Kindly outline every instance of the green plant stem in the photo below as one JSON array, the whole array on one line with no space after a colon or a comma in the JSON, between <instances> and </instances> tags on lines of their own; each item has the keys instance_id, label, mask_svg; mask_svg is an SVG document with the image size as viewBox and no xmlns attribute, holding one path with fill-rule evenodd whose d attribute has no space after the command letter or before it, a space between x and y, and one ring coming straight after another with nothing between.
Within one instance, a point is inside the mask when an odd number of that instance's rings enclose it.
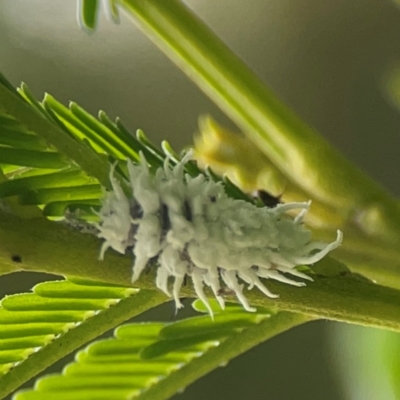
<instances>
[{"instance_id":1,"label":"green plant stem","mask_svg":"<svg viewBox=\"0 0 400 400\"><path fill-rule=\"evenodd\" d=\"M0 377L0 399L4 397L20 387L24 383L63 357L90 341L127 320L143 312L164 302L166 297L154 290L141 290L140 292L126 299L102 312L94 318L89 318L80 325L67 332L59 339L47 345L37 352L29 356L29 358L16 366L6 374Z\"/></svg>"},{"instance_id":2,"label":"green plant stem","mask_svg":"<svg viewBox=\"0 0 400 400\"><path fill-rule=\"evenodd\" d=\"M46 119L36 110L22 99L18 94L12 92L4 86L0 84L0 115L6 115L13 118L30 131L45 139L48 144L59 151L63 156L79 165L87 174L94 177L105 187L109 187L109 164L83 143L79 143L68 134L57 126Z\"/></svg>"},{"instance_id":3,"label":"green plant stem","mask_svg":"<svg viewBox=\"0 0 400 400\"><path fill-rule=\"evenodd\" d=\"M181 2L177 0L120 0L121 4L145 33L228 115L269 158L277 168L298 186L310 194L310 198L316 198L347 218L352 224L355 220L359 227L370 235L392 244L400 242L400 206L376 183L357 169L323 139L284 106L253 72Z\"/></svg>"},{"instance_id":4,"label":"green plant stem","mask_svg":"<svg viewBox=\"0 0 400 400\"><path fill-rule=\"evenodd\" d=\"M191 383L230 360L272 337L277 335L287 330L310 320L310 318L302 315L285 312L281 312L273 316L254 326L248 328L241 334L229 338L217 347L210 350L202 356L192 361L174 373L166 379L161 381L141 394L140 400L163 400L168 398Z\"/></svg>"},{"instance_id":5,"label":"green plant stem","mask_svg":"<svg viewBox=\"0 0 400 400\"><path fill-rule=\"evenodd\" d=\"M42 219L30 220L20 219L10 214L6 214L0 211L0 265L7 267L14 266L15 270L39 271L67 276L74 276L122 285L130 286L132 259L110 251L106 253L105 260L101 262L97 260L101 243L97 238L74 231L65 226ZM270 290L280 294L279 299L271 300L257 290L248 291L248 295L252 302L267 308L276 307L283 310L305 314L314 318L324 318L400 331L400 291L374 284L364 279L360 279L348 273L340 273L329 277L316 275L314 282L301 289L272 281L267 283ZM154 274L143 275L136 286L146 289L154 289ZM327 270L343 265L331 259L324 259L315 266L327 265ZM194 291L190 288L185 288L183 295L194 297ZM13 263L11 255L19 255L23 263Z\"/></svg>"}]
</instances>

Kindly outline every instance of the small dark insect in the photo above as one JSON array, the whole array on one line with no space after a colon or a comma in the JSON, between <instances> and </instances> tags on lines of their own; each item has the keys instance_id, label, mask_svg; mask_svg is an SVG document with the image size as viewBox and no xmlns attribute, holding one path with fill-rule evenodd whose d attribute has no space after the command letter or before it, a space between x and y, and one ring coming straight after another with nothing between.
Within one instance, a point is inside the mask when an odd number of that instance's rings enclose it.
<instances>
[{"instance_id":1,"label":"small dark insect","mask_svg":"<svg viewBox=\"0 0 400 400\"><path fill-rule=\"evenodd\" d=\"M259 198L266 207L273 208L282 203L281 200L281 196L276 197L267 192L263 190L259 190L255 192L255 197Z\"/></svg>"},{"instance_id":2,"label":"small dark insect","mask_svg":"<svg viewBox=\"0 0 400 400\"><path fill-rule=\"evenodd\" d=\"M22 257L19 255L15 254L11 256L12 263L13 262L18 263L22 263Z\"/></svg>"}]
</instances>

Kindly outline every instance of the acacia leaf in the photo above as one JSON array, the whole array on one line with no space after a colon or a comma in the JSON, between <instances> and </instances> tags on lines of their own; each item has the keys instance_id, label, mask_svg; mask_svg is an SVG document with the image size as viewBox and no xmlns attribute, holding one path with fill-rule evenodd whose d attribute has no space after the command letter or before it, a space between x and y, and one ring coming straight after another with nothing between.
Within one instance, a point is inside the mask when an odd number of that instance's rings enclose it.
<instances>
[{"instance_id":1,"label":"acacia leaf","mask_svg":"<svg viewBox=\"0 0 400 400\"><path fill-rule=\"evenodd\" d=\"M306 317L289 313L276 313L260 308L256 314L250 314L234 305L228 305L225 311L221 311L215 301L211 302L216 316L214 321L207 315L189 318L182 321L167 323L159 322L122 325L115 330L113 338L94 342L78 353L75 361L64 368L62 373L41 378L36 383L34 389L20 391L15 395L14 400L30 400L55 396L59 399L130 399L134 398L140 400L148 399L157 400L166 399L195 380L259 343L289 328L307 321Z\"/></svg>"},{"instance_id":2,"label":"acacia leaf","mask_svg":"<svg viewBox=\"0 0 400 400\"><path fill-rule=\"evenodd\" d=\"M0 302L0 399L17 388L24 382L32 377L75 349L141 312L164 301L164 297L155 291L137 289L93 282L63 280L41 283L35 286L30 293L26 293L7 296Z\"/></svg>"}]
</instances>

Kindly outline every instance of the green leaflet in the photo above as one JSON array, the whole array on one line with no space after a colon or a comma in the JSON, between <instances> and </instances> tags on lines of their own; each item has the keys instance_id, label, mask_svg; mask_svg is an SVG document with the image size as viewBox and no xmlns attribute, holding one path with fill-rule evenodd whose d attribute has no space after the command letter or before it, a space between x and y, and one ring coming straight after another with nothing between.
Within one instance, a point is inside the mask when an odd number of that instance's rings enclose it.
<instances>
[{"instance_id":1,"label":"green leaflet","mask_svg":"<svg viewBox=\"0 0 400 400\"><path fill-rule=\"evenodd\" d=\"M41 138L46 144L46 151L29 154L29 150L8 146L3 148L4 153L5 151L22 152L16 155L20 158L23 156L31 163L24 166L21 161L19 169L15 167L15 161L11 160L14 164L1 166L4 174L9 178L17 175L21 172L25 172L26 169L46 167L40 164L40 156L43 153L45 159L49 158L48 152L56 160L59 158L67 160L64 167L71 165L77 165L90 176L96 178L102 185L107 187L108 183L109 165L105 159L95 152L86 144L81 142L77 142L68 131L57 119L51 111L44 109L42 105L36 101L25 85L23 84L17 95L0 84L0 130L5 127L9 129L11 121L15 127L15 120L17 122L20 132L27 134L34 134ZM64 166L53 163L50 168L59 169ZM33 166L33 162L38 163Z\"/></svg>"},{"instance_id":2,"label":"green leaflet","mask_svg":"<svg viewBox=\"0 0 400 400\"><path fill-rule=\"evenodd\" d=\"M172 323L151 323L129 324L121 326L115 330L114 338L101 340L91 344L77 354L76 361L66 366L61 374L40 378L37 382L34 389L21 391L15 395L14 400L24 400L50 398L55 395L59 399L117 399L165 399L213 369L227 362L247 349L288 328L306 321L305 317L288 313L274 314L264 308L255 313L248 313L235 305L229 305L225 311L221 311L214 300L215 321L208 315L199 316ZM201 301L194 302L195 308L205 311Z\"/></svg>"},{"instance_id":3,"label":"green leaflet","mask_svg":"<svg viewBox=\"0 0 400 400\"><path fill-rule=\"evenodd\" d=\"M6 197L20 194L26 191L43 189L48 188L55 188L77 186L96 182L93 179L87 176L81 171L74 169L68 169L70 170L61 171L54 173L42 173L41 175L27 176L25 174L21 173L17 179L9 180L2 183L0 187L0 197Z\"/></svg>"},{"instance_id":4,"label":"green leaflet","mask_svg":"<svg viewBox=\"0 0 400 400\"><path fill-rule=\"evenodd\" d=\"M97 206L103 194L98 179L89 176L79 168L63 161L63 156L55 151L53 147L46 145L42 138L34 134L12 116L7 114L0 114L0 163L3 162L2 169L8 179L0 184L0 197L16 196L17 203L27 205L44 205L44 215L51 217L62 217L67 208L76 208L90 200L89 205L82 208L86 216L93 216L93 206ZM60 128L74 141L75 153L82 153L82 145L85 151L96 152L105 156L110 155L124 160L128 157L137 160L139 155L134 149L141 151L143 147L130 133L123 133L102 113L102 119L108 123L102 124L75 104L71 104L71 110L63 106L50 96L46 96L43 105L37 102L29 91L26 85L22 85L19 93L33 108L37 110L56 128ZM100 166L93 165L93 169L98 170ZM60 146L61 152L65 146ZM79 164L85 170L85 165ZM41 131L35 132L40 135Z\"/></svg>"},{"instance_id":5,"label":"green leaflet","mask_svg":"<svg viewBox=\"0 0 400 400\"><path fill-rule=\"evenodd\" d=\"M20 195L20 204L48 204L52 202L66 201L68 200L72 201L87 200L91 199L95 200L101 198L103 193L100 185L79 185L81 186L76 186L60 188L47 188L30 191Z\"/></svg>"},{"instance_id":6,"label":"green leaflet","mask_svg":"<svg viewBox=\"0 0 400 400\"><path fill-rule=\"evenodd\" d=\"M46 145L39 138L34 135L26 133L17 129L7 128L7 126L3 125L0 131L0 144L3 145L21 148L21 149L36 150L42 150L46 149Z\"/></svg>"},{"instance_id":7,"label":"green leaflet","mask_svg":"<svg viewBox=\"0 0 400 400\"><path fill-rule=\"evenodd\" d=\"M114 123L104 111L100 111L98 120L75 103L70 103L69 108L63 105L47 93L42 103L36 100L24 83L19 90L20 99L28 103L32 108L26 111L33 113L34 122L25 116L13 115L0 111L0 164L5 178L0 184L0 199L15 196L14 202L20 205L40 206L45 216L59 218L64 216L66 210L78 210L81 218L96 219L95 211L98 207L103 194L101 186L108 186L108 170L106 182L102 175L105 167L116 160L120 161L116 169L122 176L126 176L125 160L129 158L135 162L139 161L142 152L153 170L161 166L167 156L172 164L181 158L171 147L168 142L162 142L162 151L155 147L140 129L136 136L127 130L118 118ZM228 180L224 179L226 190L231 196L248 200L252 200ZM187 172L193 176L203 173L193 161L186 164ZM36 118L44 119L50 126L45 130L37 128ZM16 101L12 93L5 92L12 102ZM67 161L73 153L72 161ZM213 175L216 180L221 179Z\"/></svg>"},{"instance_id":8,"label":"green leaflet","mask_svg":"<svg viewBox=\"0 0 400 400\"><path fill-rule=\"evenodd\" d=\"M100 5L100 1L98 0L82 0L81 3L82 4L79 17L80 17L80 19L81 25L89 29L93 29L96 27L97 21Z\"/></svg>"},{"instance_id":9,"label":"green leaflet","mask_svg":"<svg viewBox=\"0 0 400 400\"><path fill-rule=\"evenodd\" d=\"M119 21L119 11L116 5L116 0L99 1L101 0L80 0L80 7L78 11L78 17L81 27L85 28L90 31L96 29L98 21L98 16L101 6L101 2L105 9L106 15L115 22L118 23Z\"/></svg>"},{"instance_id":10,"label":"green leaflet","mask_svg":"<svg viewBox=\"0 0 400 400\"><path fill-rule=\"evenodd\" d=\"M58 153L52 152L41 152L33 150L20 149L8 148L0 148L0 163L5 164L38 168L60 169L68 166L69 163L65 160Z\"/></svg>"},{"instance_id":11,"label":"green leaflet","mask_svg":"<svg viewBox=\"0 0 400 400\"><path fill-rule=\"evenodd\" d=\"M158 292L76 280L66 280L41 283L34 287L32 293L20 294L7 296L1 301L0 314L0 399L14 390L24 382L56 361L77 348L117 325L149 308L161 303L165 299Z\"/></svg>"}]
</instances>

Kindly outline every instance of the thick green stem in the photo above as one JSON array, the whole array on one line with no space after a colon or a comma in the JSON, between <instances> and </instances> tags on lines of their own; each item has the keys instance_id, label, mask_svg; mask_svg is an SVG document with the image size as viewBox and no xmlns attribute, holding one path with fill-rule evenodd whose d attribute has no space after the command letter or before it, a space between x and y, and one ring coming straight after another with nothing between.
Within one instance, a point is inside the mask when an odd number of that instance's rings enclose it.
<instances>
[{"instance_id":1,"label":"thick green stem","mask_svg":"<svg viewBox=\"0 0 400 400\"><path fill-rule=\"evenodd\" d=\"M26 220L0 212L0 265L17 270L39 271L68 276L76 276L121 285L130 286L132 259L110 251L107 253L104 261L98 261L100 242L97 238L74 231L65 226L42 219ZM248 295L252 302L267 308L276 307L283 310L305 314L314 318L324 318L396 330L400 332L400 291L374 284L364 279L360 279L348 273L340 268L338 273L331 276L315 276L314 281L302 289L271 281L267 283L271 291L280 294L279 299L271 300L257 290L248 291ZM147 289L154 289L154 274L143 274L137 286ZM325 259L315 266L317 271L322 264L328 270L334 270L343 265L331 259ZM187 296L194 296L194 291L188 287L182 293ZM13 255L18 255L22 263L13 263ZM382 265L383 275L386 276L385 265Z\"/></svg>"},{"instance_id":2,"label":"thick green stem","mask_svg":"<svg viewBox=\"0 0 400 400\"><path fill-rule=\"evenodd\" d=\"M298 118L274 96L246 65L187 8L179 0L121 0L120 2L142 30L227 114L290 180L308 193L349 220L349 224L355 224L369 235L392 244L400 242L400 207L379 185L362 173L336 151L321 137Z\"/></svg>"}]
</instances>

